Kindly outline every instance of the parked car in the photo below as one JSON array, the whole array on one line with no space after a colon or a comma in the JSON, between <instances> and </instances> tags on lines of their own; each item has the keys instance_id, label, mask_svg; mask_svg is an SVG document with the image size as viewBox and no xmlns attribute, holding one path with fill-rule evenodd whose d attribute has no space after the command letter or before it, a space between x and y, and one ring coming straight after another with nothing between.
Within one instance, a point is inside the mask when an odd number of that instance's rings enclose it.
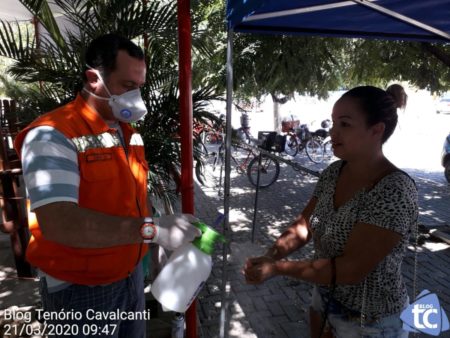
<instances>
[{"instance_id":1,"label":"parked car","mask_svg":"<svg viewBox=\"0 0 450 338\"><path fill-rule=\"evenodd\" d=\"M443 149L441 159L441 163L444 168L444 172L446 180L450 183L450 133L446 138Z\"/></svg>"},{"instance_id":2,"label":"parked car","mask_svg":"<svg viewBox=\"0 0 450 338\"><path fill-rule=\"evenodd\" d=\"M450 96L448 93L447 95L440 97L436 105L436 112L437 114L444 113L450 113Z\"/></svg>"}]
</instances>

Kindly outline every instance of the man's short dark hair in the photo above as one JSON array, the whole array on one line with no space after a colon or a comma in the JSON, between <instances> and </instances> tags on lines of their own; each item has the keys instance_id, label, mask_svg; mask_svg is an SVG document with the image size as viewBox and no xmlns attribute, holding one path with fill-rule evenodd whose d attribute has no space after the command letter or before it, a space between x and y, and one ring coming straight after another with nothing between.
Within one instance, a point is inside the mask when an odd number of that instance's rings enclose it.
<instances>
[{"instance_id":1,"label":"man's short dark hair","mask_svg":"<svg viewBox=\"0 0 450 338\"><path fill-rule=\"evenodd\" d=\"M134 57L140 60L144 60L144 54L141 48L127 38L114 33L98 36L89 45L85 54L85 62L83 74L83 81L86 81L85 71L90 67L101 70L106 78L110 73L116 69L116 60L119 49L127 52L129 56Z\"/></svg>"}]
</instances>

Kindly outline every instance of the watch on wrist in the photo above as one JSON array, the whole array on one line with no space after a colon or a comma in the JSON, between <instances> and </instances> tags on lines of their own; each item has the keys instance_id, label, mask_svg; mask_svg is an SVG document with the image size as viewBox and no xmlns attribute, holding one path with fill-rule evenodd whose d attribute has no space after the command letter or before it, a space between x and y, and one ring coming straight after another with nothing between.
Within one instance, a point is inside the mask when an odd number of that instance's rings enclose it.
<instances>
[{"instance_id":1,"label":"watch on wrist","mask_svg":"<svg viewBox=\"0 0 450 338\"><path fill-rule=\"evenodd\" d=\"M144 243L150 243L154 242L154 240L157 234L157 228L152 218L150 217L145 217L144 220L143 224L141 225L140 232Z\"/></svg>"}]
</instances>

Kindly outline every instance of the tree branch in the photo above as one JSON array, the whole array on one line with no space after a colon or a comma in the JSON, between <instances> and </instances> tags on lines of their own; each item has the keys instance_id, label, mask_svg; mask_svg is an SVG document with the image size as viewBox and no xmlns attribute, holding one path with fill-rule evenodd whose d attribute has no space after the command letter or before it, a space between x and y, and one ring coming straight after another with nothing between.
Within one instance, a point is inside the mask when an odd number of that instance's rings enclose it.
<instances>
[{"instance_id":1,"label":"tree branch","mask_svg":"<svg viewBox=\"0 0 450 338\"><path fill-rule=\"evenodd\" d=\"M445 50L429 43L421 43L422 49L431 54L446 65L450 67L450 54L445 51Z\"/></svg>"},{"instance_id":2,"label":"tree branch","mask_svg":"<svg viewBox=\"0 0 450 338\"><path fill-rule=\"evenodd\" d=\"M278 97L275 93L271 93L272 98L274 102L276 102L280 104L284 104L290 100L293 96L292 94L283 96L284 97Z\"/></svg>"}]
</instances>

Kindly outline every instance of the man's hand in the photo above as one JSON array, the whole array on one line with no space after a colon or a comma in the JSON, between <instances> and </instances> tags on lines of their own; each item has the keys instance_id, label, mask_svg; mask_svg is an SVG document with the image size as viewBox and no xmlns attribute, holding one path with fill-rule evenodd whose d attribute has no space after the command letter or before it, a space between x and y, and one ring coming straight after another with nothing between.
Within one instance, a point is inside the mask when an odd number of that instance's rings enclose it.
<instances>
[{"instance_id":1,"label":"man's hand","mask_svg":"<svg viewBox=\"0 0 450 338\"><path fill-rule=\"evenodd\" d=\"M157 234L155 240L156 243L169 250L172 251L179 247L184 243L193 241L197 237L201 236L201 231L191 224L199 220L192 215L188 214L175 214L173 215L163 215L155 220L157 224Z\"/></svg>"}]
</instances>

